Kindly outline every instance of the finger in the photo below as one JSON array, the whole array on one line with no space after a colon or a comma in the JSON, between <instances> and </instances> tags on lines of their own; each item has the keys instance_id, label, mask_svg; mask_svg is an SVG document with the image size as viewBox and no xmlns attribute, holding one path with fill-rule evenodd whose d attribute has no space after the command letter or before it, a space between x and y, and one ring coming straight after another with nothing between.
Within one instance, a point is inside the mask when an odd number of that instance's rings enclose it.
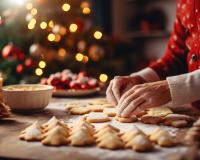
<instances>
[{"instance_id":1,"label":"finger","mask_svg":"<svg viewBox=\"0 0 200 160\"><path fill-rule=\"evenodd\" d=\"M120 115L120 117L122 113L125 108L133 101L137 98L139 97L139 93L138 92L134 92L131 94L130 92L130 96L129 96L126 98L124 100L118 108L118 115Z\"/></svg>"},{"instance_id":2,"label":"finger","mask_svg":"<svg viewBox=\"0 0 200 160\"><path fill-rule=\"evenodd\" d=\"M131 114L137 107L139 105L145 102L145 101L141 96L139 97L133 101L125 108L121 114L122 117L128 117L130 114L131 116Z\"/></svg>"},{"instance_id":3,"label":"finger","mask_svg":"<svg viewBox=\"0 0 200 160\"><path fill-rule=\"evenodd\" d=\"M132 88L125 93L123 95L120 99L118 103L118 107L122 106L122 104L126 98L130 96L132 93L133 95L134 89Z\"/></svg>"},{"instance_id":4,"label":"finger","mask_svg":"<svg viewBox=\"0 0 200 160\"><path fill-rule=\"evenodd\" d=\"M117 105L117 102L112 92L112 90L113 80L112 80L109 85L107 89L106 94L107 100L115 105Z\"/></svg>"},{"instance_id":5,"label":"finger","mask_svg":"<svg viewBox=\"0 0 200 160\"><path fill-rule=\"evenodd\" d=\"M119 101L120 99L120 95L121 97L120 93L120 89L122 85L121 82L120 78L119 80L118 77L114 79L116 80L113 81L112 89L112 92L116 100Z\"/></svg>"}]
</instances>

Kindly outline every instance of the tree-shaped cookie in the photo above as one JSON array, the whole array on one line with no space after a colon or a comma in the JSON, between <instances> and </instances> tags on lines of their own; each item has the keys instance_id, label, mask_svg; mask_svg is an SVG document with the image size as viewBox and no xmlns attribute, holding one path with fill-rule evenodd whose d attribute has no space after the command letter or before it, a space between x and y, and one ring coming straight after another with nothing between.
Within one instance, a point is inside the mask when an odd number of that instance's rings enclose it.
<instances>
[{"instance_id":1,"label":"tree-shaped cookie","mask_svg":"<svg viewBox=\"0 0 200 160\"><path fill-rule=\"evenodd\" d=\"M65 127L58 125L56 126L47 132L43 135L43 139L42 139L41 143L45 145L55 146L66 145L69 143L68 136L69 138L69 130Z\"/></svg>"},{"instance_id":2,"label":"tree-shaped cookie","mask_svg":"<svg viewBox=\"0 0 200 160\"><path fill-rule=\"evenodd\" d=\"M26 129L22 131L19 137L21 140L32 141L37 141L41 140L42 136L42 131L40 126L37 121L35 122L30 126L26 128Z\"/></svg>"}]
</instances>

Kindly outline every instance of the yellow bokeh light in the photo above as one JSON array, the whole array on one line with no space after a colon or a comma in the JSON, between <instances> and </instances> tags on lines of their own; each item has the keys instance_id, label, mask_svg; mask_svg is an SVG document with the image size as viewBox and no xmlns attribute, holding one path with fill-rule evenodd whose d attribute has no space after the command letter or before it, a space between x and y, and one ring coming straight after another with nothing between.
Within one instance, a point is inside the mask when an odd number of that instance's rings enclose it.
<instances>
[{"instance_id":1,"label":"yellow bokeh light","mask_svg":"<svg viewBox=\"0 0 200 160\"><path fill-rule=\"evenodd\" d=\"M31 3L27 3L26 5L26 9L29 10L31 10L33 8L33 4Z\"/></svg>"},{"instance_id":2,"label":"yellow bokeh light","mask_svg":"<svg viewBox=\"0 0 200 160\"><path fill-rule=\"evenodd\" d=\"M91 9L87 7L85 7L85 9L84 7L82 11L83 13L84 14L90 14L91 13Z\"/></svg>"},{"instance_id":3,"label":"yellow bokeh light","mask_svg":"<svg viewBox=\"0 0 200 160\"><path fill-rule=\"evenodd\" d=\"M64 3L62 6L62 10L66 12L68 12L69 11L71 7L68 3Z\"/></svg>"},{"instance_id":4,"label":"yellow bokeh light","mask_svg":"<svg viewBox=\"0 0 200 160\"><path fill-rule=\"evenodd\" d=\"M47 39L51 42L54 41L56 37L55 34L51 33L50 33L47 38L49 38Z\"/></svg>"},{"instance_id":5,"label":"yellow bokeh light","mask_svg":"<svg viewBox=\"0 0 200 160\"><path fill-rule=\"evenodd\" d=\"M61 40L61 36L58 34L55 35L55 40L53 41L58 42Z\"/></svg>"},{"instance_id":6,"label":"yellow bokeh light","mask_svg":"<svg viewBox=\"0 0 200 160\"><path fill-rule=\"evenodd\" d=\"M61 57L65 57L67 54L66 50L64 48L60 48L58 51L58 55Z\"/></svg>"},{"instance_id":7,"label":"yellow bokeh light","mask_svg":"<svg viewBox=\"0 0 200 160\"><path fill-rule=\"evenodd\" d=\"M43 22L40 23L40 28L42 29L46 29L47 27L47 23L43 21Z\"/></svg>"},{"instance_id":8,"label":"yellow bokeh light","mask_svg":"<svg viewBox=\"0 0 200 160\"><path fill-rule=\"evenodd\" d=\"M78 28L79 27L75 24L71 24L69 27L70 32L76 32Z\"/></svg>"},{"instance_id":9,"label":"yellow bokeh light","mask_svg":"<svg viewBox=\"0 0 200 160\"><path fill-rule=\"evenodd\" d=\"M34 18L32 18L29 23L36 24L36 19Z\"/></svg>"},{"instance_id":10,"label":"yellow bokeh light","mask_svg":"<svg viewBox=\"0 0 200 160\"><path fill-rule=\"evenodd\" d=\"M45 68L46 66L46 62L44 61L40 61L38 65L39 65L40 68Z\"/></svg>"},{"instance_id":11,"label":"yellow bokeh light","mask_svg":"<svg viewBox=\"0 0 200 160\"><path fill-rule=\"evenodd\" d=\"M48 26L51 28L55 27L54 26L54 22L51 20L50 22L49 20Z\"/></svg>"},{"instance_id":12,"label":"yellow bokeh light","mask_svg":"<svg viewBox=\"0 0 200 160\"><path fill-rule=\"evenodd\" d=\"M108 80L108 76L105 74L100 74L99 79L100 81L104 83Z\"/></svg>"},{"instance_id":13,"label":"yellow bokeh light","mask_svg":"<svg viewBox=\"0 0 200 160\"><path fill-rule=\"evenodd\" d=\"M32 15L36 15L37 14L37 10L38 9L35 8L31 9L31 13Z\"/></svg>"},{"instance_id":14,"label":"yellow bokeh light","mask_svg":"<svg viewBox=\"0 0 200 160\"><path fill-rule=\"evenodd\" d=\"M98 31L95 31L94 36L95 39L101 39L103 35L102 32Z\"/></svg>"},{"instance_id":15,"label":"yellow bokeh light","mask_svg":"<svg viewBox=\"0 0 200 160\"><path fill-rule=\"evenodd\" d=\"M32 19L28 24L28 29L31 30L35 28L36 20Z\"/></svg>"},{"instance_id":16,"label":"yellow bokeh light","mask_svg":"<svg viewBox=\"0 0 200 160\"><path fill-rule=\"evenodd\" d=\"M76 60L80 62L81 61L83 60L84 56L82 53L77 53L75 57Z\"/></svg>"},{"instance_id":17,"label":"yellow bokeh light","mask_svg":"<svg viewBox=\"0 0 200 160\"><path fill-rule=\"evenodd\" d=\"M35 68L35 73L37 76L41 76L43 74L43 70L39 68L37 68L36 70Z\"/></svg>"}]
</instances>

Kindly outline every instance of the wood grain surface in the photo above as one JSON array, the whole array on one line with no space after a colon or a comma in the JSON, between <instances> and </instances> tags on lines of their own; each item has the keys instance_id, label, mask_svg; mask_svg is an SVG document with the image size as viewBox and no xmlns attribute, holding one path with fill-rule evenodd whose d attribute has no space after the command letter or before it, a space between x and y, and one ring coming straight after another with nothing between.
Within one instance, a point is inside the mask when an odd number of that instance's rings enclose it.
<instances>
[{"instance_id":1,"label":"wood grain surface","mask_svg":"<svg viewBox=\"0 0 200 160\"><path fill-rule=\"evenodd\" d=\"M93 146L89 147L74 147L70 146L54 147L50 147L44 146L38 142L34 142L28 143L24 141L19 140L18 136L21 130L22 130L32 123L37 120L42 123L48 121L53 115L60 119L64 119L67 123L72 117L64 111L64 107L66 103L73 100L77 101L79 99L55 98L51 100L51 101L48 107L44 111L44 112L26 115L27 114L13 114L12 117L6 120L0 120L0 159L11 159L9 158L18 159L33 159L56 160L62 160L66 159L75 160L90 160L94 159L101 160L113 160L111 159L118 160L149 160L172 159L176 158L177 159L186 152L187 148L188 147L180 146L172 148L156 148L155 152L145 153L137 153L132 150L123 150L111 151L97 148ZM185 132L185 130L180 130L178 138L182 139ZM131 124L126 124L128 128ZM124 124L123 127L127 127Z\"/></svg>"}]
</instances>

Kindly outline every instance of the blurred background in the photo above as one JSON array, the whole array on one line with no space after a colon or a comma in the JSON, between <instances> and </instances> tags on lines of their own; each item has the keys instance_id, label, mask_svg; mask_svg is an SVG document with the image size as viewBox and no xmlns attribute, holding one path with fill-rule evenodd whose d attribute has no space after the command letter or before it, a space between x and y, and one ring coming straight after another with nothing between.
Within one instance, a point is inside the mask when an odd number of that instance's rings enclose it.
<instances>
[{"instance_id":1,"label":"blurred background","mask_svg":"<svg viewBox=\"0 0 200 160\"><path fill-rule=\"evenodd\" d=\"M1 0L0 3L0 71L5 80L5 84L28 83L37 83L43 77L47 77L53 73L61 71L66 68L76 72L84 71L103 82L108 82L114 75L127 75L143 68L163 54L169 37L173 27L173 23L175 15L176 0Z\"/></svg>"}]
</instances>

